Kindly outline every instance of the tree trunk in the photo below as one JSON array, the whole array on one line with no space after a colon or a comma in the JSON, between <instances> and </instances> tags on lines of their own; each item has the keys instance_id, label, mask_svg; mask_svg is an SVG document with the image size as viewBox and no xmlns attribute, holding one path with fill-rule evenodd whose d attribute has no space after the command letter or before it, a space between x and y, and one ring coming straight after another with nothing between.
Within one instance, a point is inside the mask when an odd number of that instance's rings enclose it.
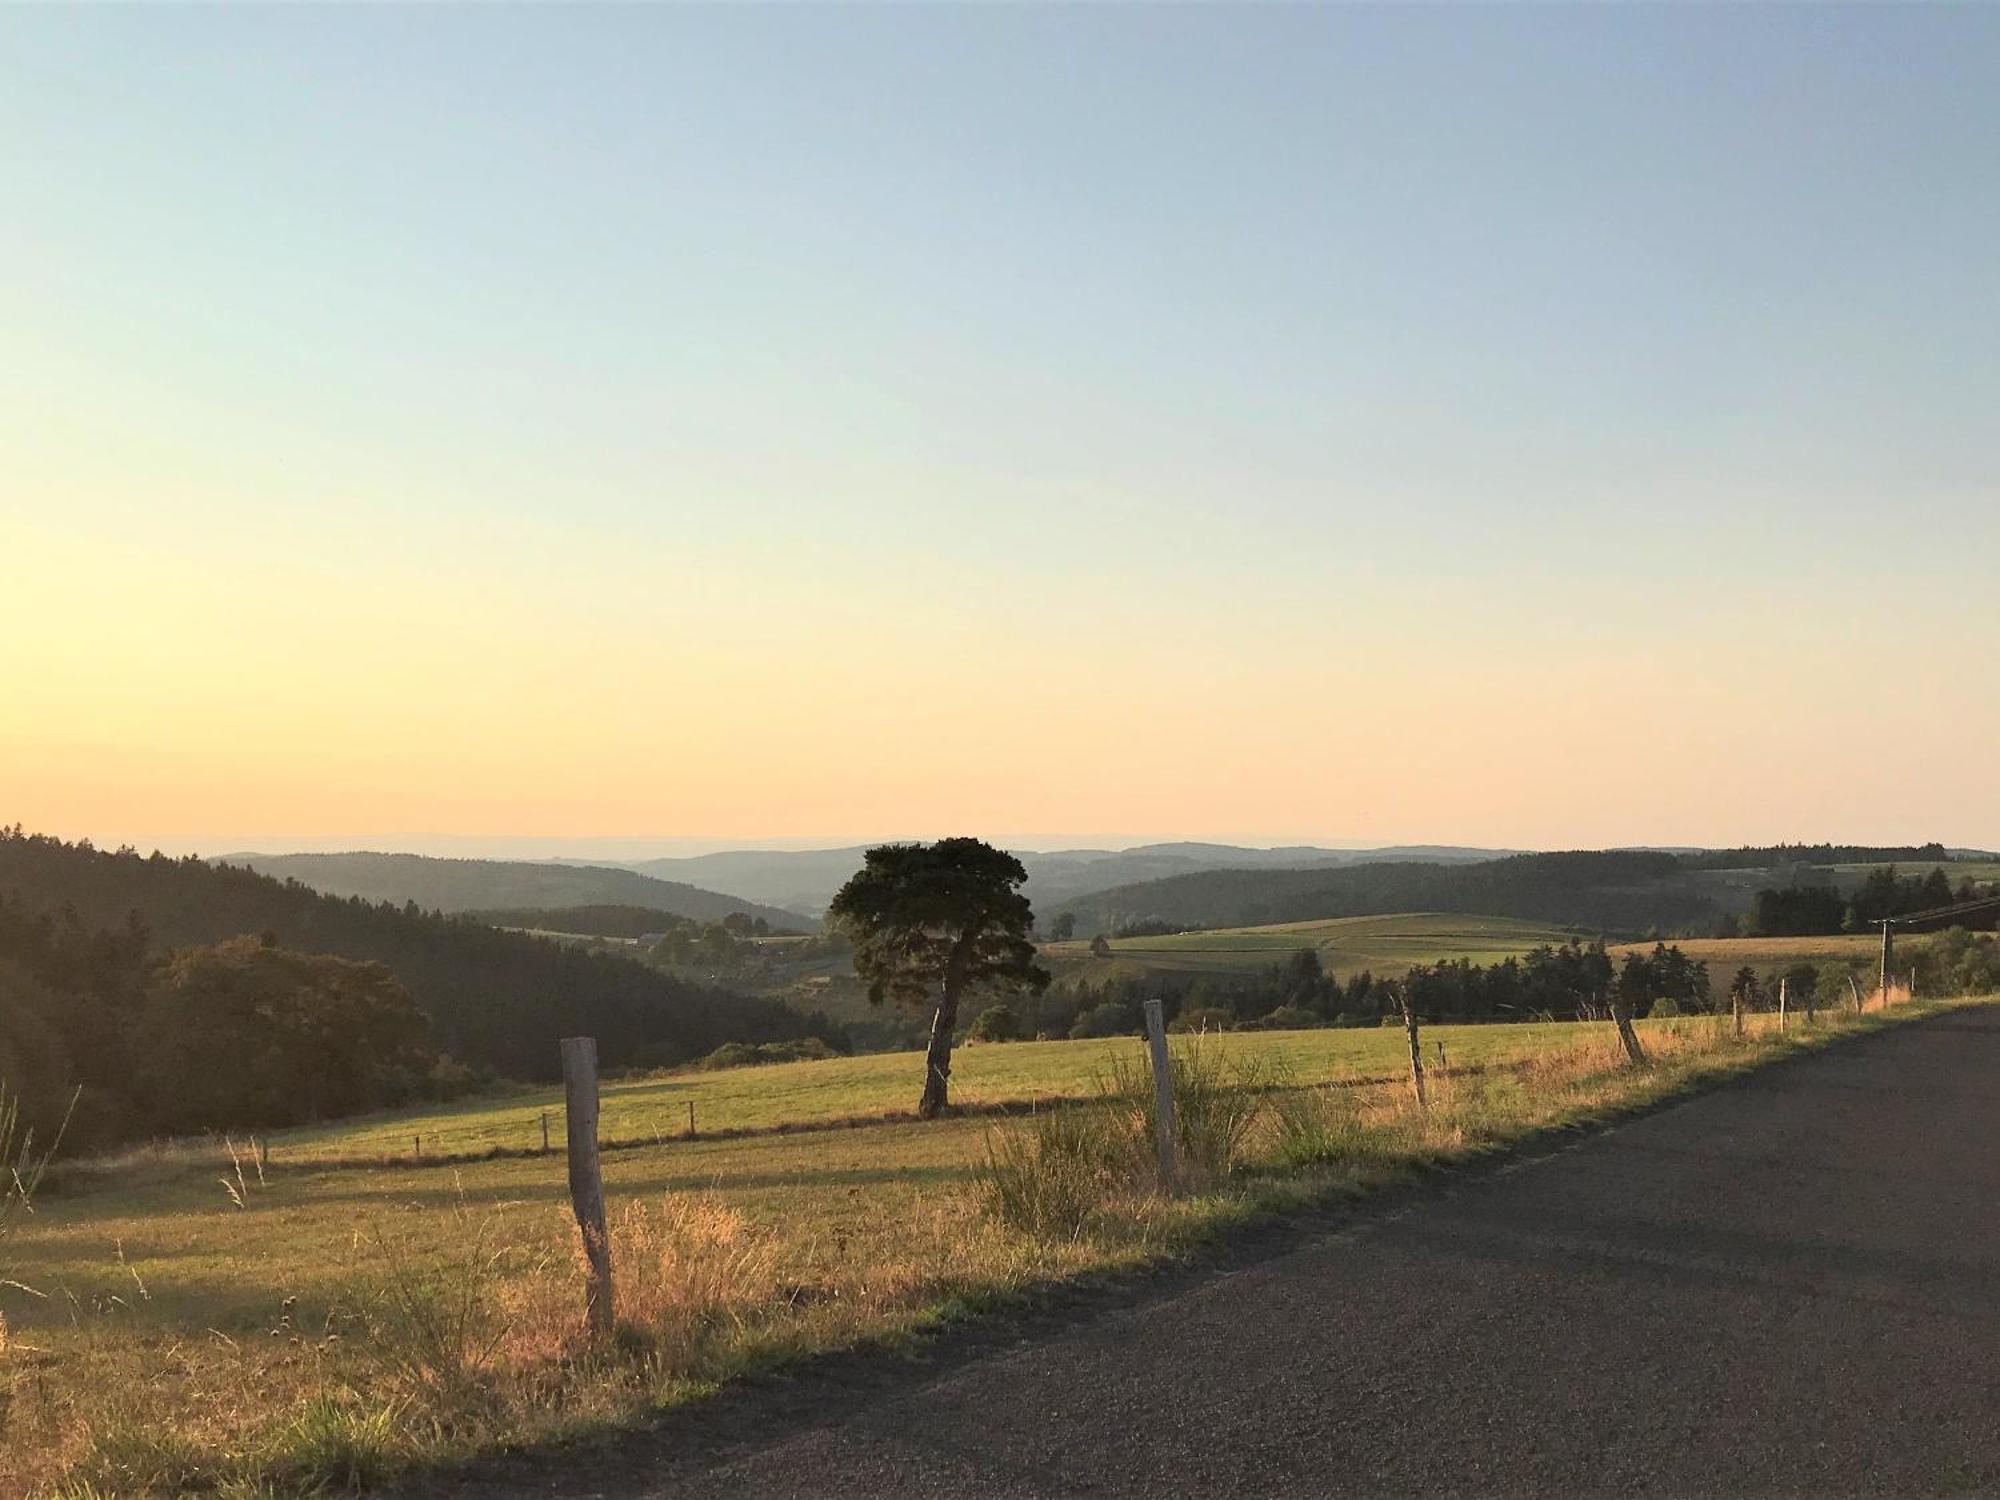
<instances>
[{"instance_id":1,"label":"tree trunk","mask_svg":"<svg viewBox=\"0 0 2000 1500\"><path fill-rule=\"evenodd\" d=\"M938 1117L947 1108L952 1042L958 1006L958 994L948 986L935 1011L927 1052L926 1079L918 1110L919 1117L926 1120Z\"/></svg>"},{"instance_id":2,"label":"tree trunk","mask_svg":"<svg viewBox=\"0 0 2000 1500\"><path fill-rule=\"evenodd\" d=\"M1647 1060L1627 1009L1622 1000L1614 994L1610 1002L1611 1013L1628 1059L1634 1066L1643 1066Z\"/></svg>"}]
</instances>

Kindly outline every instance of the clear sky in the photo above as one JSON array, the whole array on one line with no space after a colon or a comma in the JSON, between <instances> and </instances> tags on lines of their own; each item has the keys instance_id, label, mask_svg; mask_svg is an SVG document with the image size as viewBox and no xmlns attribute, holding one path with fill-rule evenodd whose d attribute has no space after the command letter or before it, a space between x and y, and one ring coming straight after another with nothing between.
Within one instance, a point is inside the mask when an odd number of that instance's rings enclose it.
<instances>
[{"instance_id":1,"label":"clear sky","mask_svg":"<svg viewBox=\"0 0 2000 1500\"><path fill-rule=\"evenodd\" d=\"M828 839L966 831L1007 839L1157 836L1576 845L1822 838L2000 844L2000 9L1996 7L0 8L0 819L71 836L218 847L468 840Z\"/></svg>"}]
</instances>

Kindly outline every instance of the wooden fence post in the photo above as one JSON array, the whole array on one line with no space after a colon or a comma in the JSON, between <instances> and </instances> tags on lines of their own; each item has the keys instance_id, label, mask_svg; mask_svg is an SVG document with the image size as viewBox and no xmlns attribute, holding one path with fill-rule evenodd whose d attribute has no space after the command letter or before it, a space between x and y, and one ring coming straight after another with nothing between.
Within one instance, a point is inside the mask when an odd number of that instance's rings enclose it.
<instances>
[{"instance_id":1,"label":"wooden fence post","mask_svg":"<svg viewBox=\"0 0 2000 1500\"><path fill-rule=\"evenodd\" d=\"M687 1136L691 1140L696 1139L697 1135L696 1124L696 1113L695 1102L691 1098L686 1101L688 1118Z\"/></svg>"},{"instance_id":2,"label":"wooden fence post","mask_svg":"<svg viewBox=\"0 0 2000 1500\"><path fill-rule=\"evenodd\" d=\"M1143 1008L1150 1053L1155 1095L1156 1135L1162 1185L1168 1193L1178 1193L1177 1130L1172 1089L1171 1065L1164 1026L1162 1002L1156 998L1144 1001Z\"/></svg>"},{"instance_id":3,"label":"wooden fence post","mask_svg":"<svg viewBox=\"0 0 2000 1500\"><path fill-rule=\"evenodd\" d=\"M560 1041L565 1090L569 1191L587 1262L587 1319L593 1339L607 1340L615 1328L612 1274L598 1140L599 1103L597 1073L597 1048L593 1037L571 1037Z\"/></svg>"},{"instance_id":4,"label":"wooden fence post","mask_svg":"<svg viewBox=\"0 0 2000 1500\"><path fill-rule=\"evenodd\" d=\"M1427 1108L1427 1097L1424 1068L1421 1050L1419 1022L1407 996L1403 994L1400 999L1408 1040L1413 1085L1417 1102L1421 1108Z\"/></svg>"},{"instance_id":5,"label":"wooden fence post","mask_svg":"<svg viewBox=\"0 0 2000 1500\"><path fill-rule=\"evenodd\" d=\"M1781 976L1778 997L1778 1010L1779 1024L1781 1032L1788 1028L1788 979Z\"/></svg>"},{"instance_id":6,"label":"wooden fence post","mask_svg":"<svg viewBox=\"0 0 2000 1500\"><path fill-rule=\"evenodd\" d=\"M543 1154L547 1154L550 1148L548 1111L542 1111L540 1115L541 1149Z\"/></svg>"},{"instance_id":7,"label":"wooden fence post","mask_svg":"<svg viewBox=\"0 0 2000 1500\"><path fill-rule=\"evenodd\" d=\"M422 1158L421 1135L418 1134L413 1137L413 1155L414 1159L420 1162Z\"/></svg>"},{"instance_id":8,"label":"wooden fence post","mask_svg":"<svg viewBox=\"0 0 2000 1500\"><path fill-rule=\"evenodd\" d=\"M1644 1066L1647 1058L1622 999L1614 990L1609 1003L1612 1017L1628 1060L1633 1066Z\"/></svg>"}]
</instances>

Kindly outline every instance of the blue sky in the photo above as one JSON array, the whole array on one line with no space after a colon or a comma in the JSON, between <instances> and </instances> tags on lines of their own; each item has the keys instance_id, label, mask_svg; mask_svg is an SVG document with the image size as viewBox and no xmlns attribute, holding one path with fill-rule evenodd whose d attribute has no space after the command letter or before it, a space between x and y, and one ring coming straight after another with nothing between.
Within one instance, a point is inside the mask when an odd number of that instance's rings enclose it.
<instances>
[{"instance_id":1,"label":"blue sky","mask_svg":"<svg viewBox=\"0 0 2000 1500\"><path fill-rule=\"evenodd\" d=\"M190 765L228 759L191 726L228 727L237 661L222 613L173 647L209 667L169 706L82 647L16 705L51 822L318 834L400 820L455 833L864 834L882 822L1531 843L1725 838L1752 820L1861 837L1849 790L1928 769L1927 833L1955 812L2000 841L2000 819L1966 744L2000 731L1992 674L1907 665L1949 638L1992 639L2000 445L1994 434L2000 13L1981 7L960 7L15 9L0 14L0 156L13 232L0 238L1 438L17 456L5 541L46 580L84 562L144 619L176 599L227 597L305 634L298 666L358 695L384 738L321 732L246 748L311 767L234 804L222 770L178 811L121 790L150 734ZM1678 795L1660 745L1602 729L1625 712L1616 682L1686 697L1681 720L1768 723L1785 752L1832 762L1813 796L1766 815L1753 797L1702 810L1728 737L1695 745ZM1050 672L1123 685L1186 751L1133 748L1108 721L1027 753L1020 793L952 662L983 652L1009 706L1033 705ZM526 663L511 689L592 718L594 733L493 769L491 800L458 796L450 768L483 754L501 705L412 707L498 643ZM1394 744L1521 701L1556 734L1643 769L1589 784L1518 745L1483 779ZM912 784L870 693L910 644L954 723ZM1320 780L1305 756L1258 791L1217 787L1221 769L1377 714L1389 744ZM1846 716L1890 670L1918 735L1887 750L1841 743ZM682 794L592 798L640 766L577 749L585 740L659 745ZM706 736L604 701L607 685L649 673L714 724ZM1242 692L1231 735L1170 700L1172 665ZM374 688L330 659L416 640L426 660ZM461 720L483 730L431 766L408 747ZM544 807L499 796L523 774L563 787ZM614 661L577 689L560 670L610 643ZM82 697L136 705L72 731ZM381 795L404 772L437 797ZM16 600L29 641L48 601ZM745 700L793 691L792 716Z\"/></svg>"}]
</instances>

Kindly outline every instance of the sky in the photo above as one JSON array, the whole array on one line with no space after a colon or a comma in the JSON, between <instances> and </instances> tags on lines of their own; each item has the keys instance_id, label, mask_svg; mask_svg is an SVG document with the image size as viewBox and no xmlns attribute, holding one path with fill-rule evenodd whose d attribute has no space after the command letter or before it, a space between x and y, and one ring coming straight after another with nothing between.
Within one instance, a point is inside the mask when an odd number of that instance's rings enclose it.
<instances>
[{"instance_id":1,"label":"sky","mask_svg":"<svg viewBox=\"0 0 2000 1500\"><path fill-rule=\"evenodd\" d=\"M0 823L148 848L672 849L975 833L1025 846L1160 838L1565 847L1819 839L2000 845L2000 546L1999 7L829 7L0 7Z\"/></svg>"}]
</instances>

